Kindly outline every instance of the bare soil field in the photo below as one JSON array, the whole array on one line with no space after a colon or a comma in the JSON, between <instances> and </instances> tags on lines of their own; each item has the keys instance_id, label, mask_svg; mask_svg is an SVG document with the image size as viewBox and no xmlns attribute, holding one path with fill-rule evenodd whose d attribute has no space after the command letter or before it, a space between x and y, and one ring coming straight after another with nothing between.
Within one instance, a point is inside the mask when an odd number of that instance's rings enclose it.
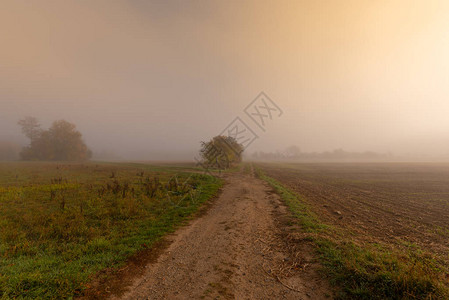
<instances>
[{"instance_id":1,"label":"bare soil field","mask_svg":"<svg viewBox=\"0 0 449 300\"><path fill-rule=\"evenodd\" d=\"M370 239L376 239L393 243L401 243L405 241L416 244L435 253L443 259L449 259L449 165L423 164L401 164L293 164L286 166L265 165L264 169L268 175L277 179L299 194L304 195L315 211L326 221L336 225L349 228L361 238Z\"/></svg>"},{"instance_id":2,"label":"bare soil field","mask_svg":"<svg viewBox=\"0 0 449 300\"><path fill-rule=\"evenodd\" d=\"M413 163L399 163L353 164L347 163L317 164L265 164L259 165L264 173L281 183L290 190L301 196L322 222L343 231L348 239L362 245L367 244L374 245L379 244L401 252L410 260L411 253L427 253L436 264L431 271L444 277L443 284L449 284L448 264L449 265L449 164Z\"/></svg>"}]
</instances>

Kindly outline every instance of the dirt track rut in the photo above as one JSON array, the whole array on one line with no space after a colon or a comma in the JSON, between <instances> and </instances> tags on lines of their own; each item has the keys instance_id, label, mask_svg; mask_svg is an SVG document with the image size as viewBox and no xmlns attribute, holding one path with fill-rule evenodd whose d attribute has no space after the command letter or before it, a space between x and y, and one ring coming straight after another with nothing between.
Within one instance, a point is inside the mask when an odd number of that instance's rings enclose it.
<instances>
[{"instance_id":1,"label":"dirt track rut","mask_svg":"<svg viewBox=\"0 0 449 300\"><path fill-rule=\"evenodd\" d=\"M279 222L287 213L279 198L266 183L249 174L233 173L226 176L226 184L222 192L204 216L193 221L170 237L172 243L160 256L156 262L147 266L143 275L135 280L126 293L118 299L319 299L324 298L327 291L322 280L312 268L305 268L314 264L306 253L295 254L288 250L284 239L286 235Z\"/></svg>"}]
</instances>

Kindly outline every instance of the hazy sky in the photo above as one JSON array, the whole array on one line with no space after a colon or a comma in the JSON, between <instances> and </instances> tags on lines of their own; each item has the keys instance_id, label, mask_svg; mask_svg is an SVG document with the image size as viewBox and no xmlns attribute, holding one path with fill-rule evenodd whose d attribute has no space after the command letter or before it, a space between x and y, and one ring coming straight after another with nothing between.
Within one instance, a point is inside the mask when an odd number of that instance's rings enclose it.
<instances>
[{"instance_id":1,"label":"hazy sky","mask_svg":"<svg viewBox=\"0 0 449 300\"><path fill-rule=\"evenodd\" d=\"M0 7L0 139L20 136L17 120L28 115L37 116L46 127L55 119L65 119L74 123L83 134L88 145L95 151L109 149L127 158L156 159L188 158L194 154L201 141L219 133L238 115L246 121L243 109L262 91L272 98L285 113L271 122L264 133L248 121L260 138L253 143L249 151L282 149L294 143L304 151L329 150L340 148L351 151L365 150L437 154L449 152L449 1L435 1L363 1L359 0L323 1L110 1L36 1L2 0Z\"/></svg>"}]
</instances>

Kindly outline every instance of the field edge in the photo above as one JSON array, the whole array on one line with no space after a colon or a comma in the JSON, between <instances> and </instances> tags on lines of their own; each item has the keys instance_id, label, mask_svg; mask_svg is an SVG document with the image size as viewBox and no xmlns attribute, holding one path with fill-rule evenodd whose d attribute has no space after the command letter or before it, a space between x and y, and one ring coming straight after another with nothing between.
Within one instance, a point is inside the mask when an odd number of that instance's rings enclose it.
<instances>
[{"instance_id":1,"label":"field edge","mask_svg":"<svg viewBox=\"0 0 449 300\"><path fill-rule=\"evenodd\" d=\"M137 251L123 260L122 264L118 265L114 267L101 270L92 276L88 288L84 290L80 296L75 297L75 299L104 299L112 296L119 297L124 294L131 284L134 279L143 274L148 264L155 262L164 251L169 247L172 242L167 239L168 236L184 226L188 226L190 222L200 217L207 212L216 199L220 196L224 185L224 181L216 177L217 182L213 189L199 204L195 211L186 217L173 224L172 228L164 233L152 242L151 246Z\"/></svg>"},{"instance_id":2,"label":"field edge","mask_svg":"<svg viewBox=\"0 0 449 300\"><path fill-rule=\"evenodd\" d=\"M305 198L290 190L280 182L264 173L258 166L256 172L257 176L268 183L280 196L298 222L305 239L312 242L319 260L322 266L322 274L328 278L330 282L336 289L336 299L449 299L449 287L443 284L444 280L439 273L439 266L431 256L420 249L411 249L410 253L400 253L384 245L374 244L361 244L352 240L350 234L338 228L323 223L310 206Z\"/></svg>"}]
</instances>

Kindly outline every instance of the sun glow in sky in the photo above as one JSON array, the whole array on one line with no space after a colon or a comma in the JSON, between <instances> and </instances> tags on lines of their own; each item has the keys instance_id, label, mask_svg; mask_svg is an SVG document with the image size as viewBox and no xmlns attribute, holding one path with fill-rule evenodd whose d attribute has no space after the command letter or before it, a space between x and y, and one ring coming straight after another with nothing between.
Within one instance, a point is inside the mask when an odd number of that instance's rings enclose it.
<instances>
[{"instance_id":1,"label":"sun glow in sky","mask_svg":"<svg viewBox=\"0 0 449 300\"><path fill-rule=\"evenodd\" d=\"M284 110L284 115L267 129L249 150L276 150L294 144L306 151L319 151L337 148L353 151L367 150L439 155L449 154L449 2L442 1L195 1L2 1L0 9L0 139L20 136L16 121L26 115L35 115L46 125L55 119L63 118L75 123L84 134L87 143L97 152L107 148L129 158L188 158L198 148L199 142L220 132L261 91L265 91Z\"/></svg>"}]
</instances>

